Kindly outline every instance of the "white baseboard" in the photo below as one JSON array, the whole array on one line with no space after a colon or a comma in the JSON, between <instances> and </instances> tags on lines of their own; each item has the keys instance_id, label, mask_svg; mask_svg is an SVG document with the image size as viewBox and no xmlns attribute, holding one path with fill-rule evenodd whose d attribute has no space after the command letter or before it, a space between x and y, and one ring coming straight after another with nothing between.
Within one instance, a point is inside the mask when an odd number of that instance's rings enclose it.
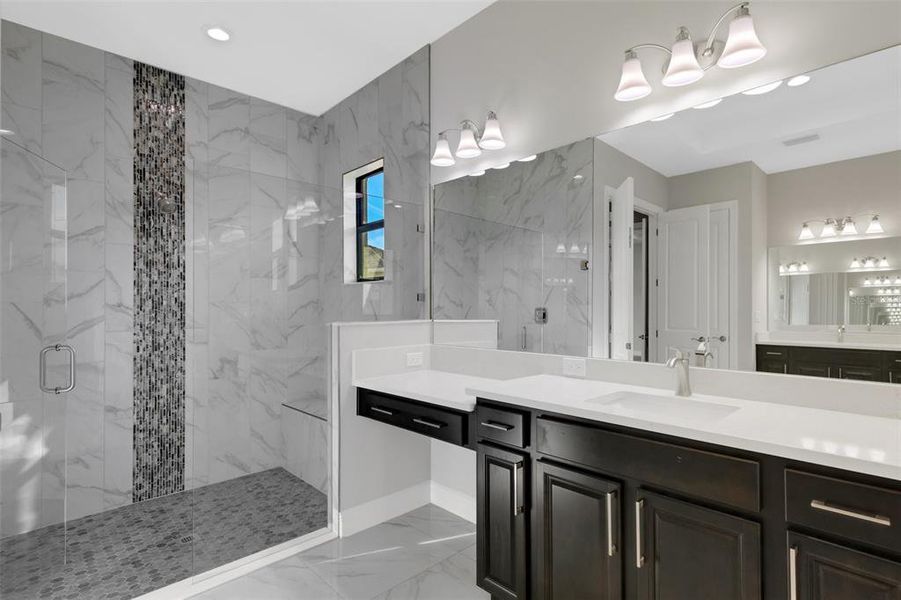
<instances>
[{"instance_id":1,"label":"white baseboard","mask_svg":"<svg viewBox=\"0 0 901 600\"><path fill-rule=\"evenodd\" d=\"M460 517L473 523L476 523L476 498L460 491L441 484L431 480L430 485L430 495L431 503Z\"/></svg>"},{"instance_id":2,"label":"white baseboard","mask_svg":"<svg viewBox=\"0 0 901 600\"><path fill-rule=\"evenodd\" d=\"M431 498L430 482L425 481L405 489L360 505L341 511L338 522L338 532L340 537L346 537L392 519L429 503Z\"/></svg>"},{"instance_id":3,"label":"white baseboard","mask_svg":"<svg viewBox=\"0 0 901 600\"><path fill-rule=\"evenodd\" d=\"M333 530L323 529L278 545L184 580L169 585L140 596L135 600L183 600L259 569L326 542L337 537Z\"/></svg>"}]
</instances>

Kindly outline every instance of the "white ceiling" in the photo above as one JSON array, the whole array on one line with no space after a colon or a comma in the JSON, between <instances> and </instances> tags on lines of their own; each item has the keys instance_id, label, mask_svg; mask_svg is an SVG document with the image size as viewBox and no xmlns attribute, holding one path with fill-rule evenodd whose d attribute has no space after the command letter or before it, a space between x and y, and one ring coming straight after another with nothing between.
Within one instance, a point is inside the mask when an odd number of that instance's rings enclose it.
<instances>
[{"instance_id":1,"label":"white ceiling","mask_svg":"<svg viewBox=\"0 0 901 600\"><path fill-rule=\"evenodd\" d=\"M666 176L679 175L753 160L765 173L774 173L901 149L901 46L892 48L810 72L811 81L804 86L793 88L783 85L774 91L760 96L733 95L713 108L684 110L666 121L644 123L598 136L603 141ZM783 142L815 134L820 136L818 140L786 147Z\"/></svg>"},{"instance_id":2,"label":"white ceiling","mask_svg":"<svg viewBox=\"0 0 901 600\"><path fill-rule=\"evenodd\" d=\"M492 0L430 0L408 1L375 0L263 1L164 1L144 0L109 2L80 0L54 1L3 0L0 4L0 16L8 20L312 114L318 116L426 44L431 43L490 4ZM211 25L223 26L232 33L232 40L224 44L211 41L204 32Z\"/></svg>"}]
</instances>

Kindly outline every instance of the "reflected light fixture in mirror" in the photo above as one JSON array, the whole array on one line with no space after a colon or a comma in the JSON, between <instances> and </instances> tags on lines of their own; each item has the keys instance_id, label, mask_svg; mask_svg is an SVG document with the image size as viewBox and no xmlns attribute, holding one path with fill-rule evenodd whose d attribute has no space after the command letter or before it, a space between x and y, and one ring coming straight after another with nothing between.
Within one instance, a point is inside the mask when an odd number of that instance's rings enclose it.
<instances>
[{"instance_id":1,"label":"reflected light fixture in mirror","mask_svg":"<svg viewBox=\"0 0 901 600\"><path fill-rule=\"evenodd\" d=\"M760 86L742 92L743 95L753 96L765 94L775 90L782 85L782 80L777 81L773 82Z\"/></svg>"},{"instance_id":2,"label":"reflected light fixture in mirror","mask_svg":"<svg viewBox=\"0 0 901 600\"><path fill-rule=\"evenodd\" d=\"M807 240L812 239L815 237L809 225L805 222L802 226L802 228L798 238L800 240Z\"/></svg>"},{"instance_id":3,"label":"reflected light fixture in mirror","mask_svg":"<svg viewBox=\"0 0 901 600\"><path fill-rule=\"evenodd\" d=\"M807 75L799 75L789 79L786 84L790 87L798 87L803 85L809 82L811 78Z\"/></svg>"},{"instance_id":4,"label":"reflected light fixture in mirror","mask_svg":"<svg viewBox=\"0 0 901 600\"><path fill-rule=\"evenodd\" d=\"M821 239L822 238L836 237L835 220L830 218L826 220L823 229L820 234Z\"/></svg>"},{"instance_id":5,"label":"reflected light fixture in mirror","mask_svg":"<svg viewBox=\"0 0 901 600\"><path fill-rule=\"evenodd\" d=\"M692 108L696 109L702 109L711 108L721 103L723 98L719 98L711 101L702 103L697 105Z\"/></svg>"},{"instance_id":6,"label":"reflected light fixture in mirror","mask_svg":"<svg viewBox=\"0 0 901 600\"><path fill-rule=\"evenodd\" d=\"M841 235L846 236L853 235L857 235L858 233L856 225L851 217L846 217L842 223L841 231Z\"/></svg>"},{"instance_id":7,"label":"reflected light fixture in mirror","mask_svg":"<svg viewBox=\"0 0 901 600\"><path fill-rule=\"evenodd\" d=\"M866 234L881 234L885 232L879 220L879 215L874 215L871 220L871 221L866 230Z\"/></svg>"},{"instance_id":8,"label":"reflected light fixture in mirror","mask_svg":"<svg viewBox=\"0 0 901 600\"><path fill-rule=\"evenodd\" d=\"M652 122L659 122L664 121L674 116L675 113L668 113L663 115L650 119Z\"/></svg>"}]
</instances>

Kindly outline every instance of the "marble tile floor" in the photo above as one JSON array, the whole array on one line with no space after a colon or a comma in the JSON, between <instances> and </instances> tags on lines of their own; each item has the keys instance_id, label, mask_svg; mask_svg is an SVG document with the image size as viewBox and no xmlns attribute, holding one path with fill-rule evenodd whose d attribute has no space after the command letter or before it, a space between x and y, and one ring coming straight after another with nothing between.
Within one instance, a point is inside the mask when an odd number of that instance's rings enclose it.
<instances>
[{"instance_id":1,"label":"marble tile floor","mask_svg":"<svg viewBox=\"0 0 901 600\"><path fill-rule=\"evenodd\" d=\"M324 494L282 468L276 468L258 473L77 519L68 523L47 527L0 541L0 598L7 600L43 599L88 600L128 599L208 570L266 548L325 527L327 523L327 500Z\"/></svg>"},{"instance_id":2,"label":"marble tile floor","mask_svg":"<svg viewBox=\"0 0 901 600\"><path fill-rule=\"evenodd\" d=\"M488 600L489 595L475 586L476 573L475 525L433 505L427 505L402 516L349 537L332 541L255 571L195 596L193 600L390 600L406 599L427 600Z\"/></svg>"}]
</instances>

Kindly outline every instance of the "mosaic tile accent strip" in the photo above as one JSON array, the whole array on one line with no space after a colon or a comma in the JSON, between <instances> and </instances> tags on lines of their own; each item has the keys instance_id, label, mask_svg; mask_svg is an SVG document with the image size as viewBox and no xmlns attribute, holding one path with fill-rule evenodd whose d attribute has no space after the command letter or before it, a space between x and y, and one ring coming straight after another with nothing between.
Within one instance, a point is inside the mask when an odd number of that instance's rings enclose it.
<instances>
[{"instance_id":1,"label":"mosaic tile accent strip","mask_svg":"<svg viewBox=\"0 0 901 600\"><path fill-rule=\"evenodd\" d=\"M134 359L134 503L184 490L185 462L185 186L185 77L135 61L134 66L134 235L135 354Z\"/></svg>"},{"instance_id":2,"label":"mosaic tile accent strip","mask_svg":"<svg viewBox=\"0 0 901 600\"><path fill-rule=\"evenodd\" d=\"M315 488L280 467L266 471L112 510L0 540L0 596L5 600L105 600L133 598L327 526L327 497Z\"/></svg>"}]
</instances>

